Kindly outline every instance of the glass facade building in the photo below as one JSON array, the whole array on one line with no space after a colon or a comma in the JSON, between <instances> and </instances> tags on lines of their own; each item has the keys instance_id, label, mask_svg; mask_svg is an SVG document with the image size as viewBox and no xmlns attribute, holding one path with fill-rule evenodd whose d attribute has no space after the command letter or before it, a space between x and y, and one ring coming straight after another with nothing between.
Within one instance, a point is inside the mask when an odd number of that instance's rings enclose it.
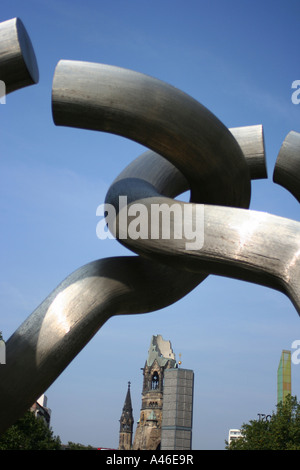
<instances>
[{"instance_id":1,"label":"glass facade building","mask_svg":"<svg viewBox=\"0 0 300 470\"><path fill-rule=\"evenodd\" d=\"M291 394L291 352L287 350L283 350L281 356L278 368L277 375L277 403L284 402L287 395Z\"/></svg>"}]
</instances>

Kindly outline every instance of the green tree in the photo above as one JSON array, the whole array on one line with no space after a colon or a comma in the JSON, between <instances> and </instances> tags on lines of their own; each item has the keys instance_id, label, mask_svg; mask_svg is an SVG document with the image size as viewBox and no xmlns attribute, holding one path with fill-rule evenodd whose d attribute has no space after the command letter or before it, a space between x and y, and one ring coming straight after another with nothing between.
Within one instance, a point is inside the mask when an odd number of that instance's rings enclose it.
<instances>
[{"instance_id":1,"label":"green tree","mask_svg":"<svg viewBox=\"0 0 300 470\"><path fill-rule=\"evenodd\" d=\"M300 450L300 404L295 396L288 395L285 400L277 405L277 412L273 412L269 421L263 420L252 420L247 424L243 424L241 428L242 437L233 441L229 446L226 441L226 449L231 450Z\"/></svg>"},{"instance_id":2,"label":"green tree","mask_svg":"<svg viewBox=\"0 0 300 470\"><path fill-rule=\"evenodd\" d=\"M92 446L88 445L88 446L78 443L74 443L69 441L67 446L68 450L92 450L96 449Z\"/></svg>"},{"instance_id":3,"label":"green tree","mask_svg":"<svg viewBox=\"0 0 300 470\"><path fill-rule=\"evenodd\" d=\"M52 431L41 418L36 418L34 414L30 411L27 411L22 418L21 418L1 435L0 436L0 450L60 450L61 446L60 437L54 437Z\"/></svg>"}]
</instances>

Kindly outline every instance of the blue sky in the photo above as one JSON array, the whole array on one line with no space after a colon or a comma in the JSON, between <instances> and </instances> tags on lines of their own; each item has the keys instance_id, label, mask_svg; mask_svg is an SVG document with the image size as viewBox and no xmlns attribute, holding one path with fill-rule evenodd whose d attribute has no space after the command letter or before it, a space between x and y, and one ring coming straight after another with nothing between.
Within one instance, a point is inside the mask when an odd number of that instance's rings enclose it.
<instances>
[{"instance_id":1,"label":"blue sky","mask_svg":"<svg viewBox=\"0 0 300 470\"><path fill-rule=\"evenodd\" d=\"M291 129L300 133L300 106L292 103L292 81L300 79L299 60L299 21L300 5L298 0L241 0L237 1L169 0L50 0L1 0L0 22L15 17L21 18L30 36L36 53L40 74L39 84L10 94L1 109L0 205L1 215L0 329L6 340L48 294L70 273L87 262L103 257L130 254L115 240L100 240L96 237L97 207L103 203L109 185L125 166L146 149L140 145L118 136L90 131L57 127L53 124L51 110L51 88L55 66L60 59L92 61L128 68L163 80L186 92L206 106L228 127L263 124L269 179L252 182L251 208L299 220L299 208L296 199L285 190L272 182L274 165L283 140ZM182 366L195 371L193 449L223 449L228 430L257 417L257 413L269 414L276 408L276 373L282 349L291 349L292 342L300 338L300 325L298 315L288 298L276 291L240 281L210 276L190 294L172 306L146 315L115 317L108 321L85 348L46 392L52 413L52 429L64 443L70 441L106 447L117 447L120 415L130 379L135 422L138 420L141 402L142 372L152 334L159 334L171 341L177 360L182 353ZM300 394L300 365L292 365L292 394Z\"/></svg>"}]
</instances>

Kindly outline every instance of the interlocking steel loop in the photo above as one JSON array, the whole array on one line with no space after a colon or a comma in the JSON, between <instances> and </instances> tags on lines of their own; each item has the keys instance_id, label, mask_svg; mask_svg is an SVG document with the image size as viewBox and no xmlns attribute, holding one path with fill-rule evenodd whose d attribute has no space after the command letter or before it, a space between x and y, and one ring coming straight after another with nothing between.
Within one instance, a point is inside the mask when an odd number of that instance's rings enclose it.
<instances>
[{"instance_id":1,"label":"interlocking steel loop","mask_svg":"<svg viewBox=\"0 0 300 470\"><path fill-rule=\"evenodd\" d=\"M228 129L207 109L188 95L161 81L139 73L113 66L84 62L63 60L58 63L54 75L52 91L52 111L55 124L112 133L136 141L149 149L127 166L110 187L106 197L106 204L116 209L116 218L113 222L116 238L138 256L117 257L97 260L81 267L65 279L20 326L7 342L6 365L0 368L0 433L18 418L55 380L109 318L115 315L146 313L168 306L185 296L210 274L215 274L245 280L283 291L291 300L300 314L299 262L300 252L300 223L266 213L249 210L251 191L251 179L266 178L263 129L261 125ZM119 203L121 197L126 197L127 204L124 208L127 214L137 204L149 214L154 205L164 205L171 212L176 196L189 189L191 196L189 203L176 199L176 203L183 213L189 208L189 225L203 229L203 242L198 249L189 248L187 235L178 238L176 234L182 230L181 221L173 219L170 223L170 238L162 238L160 221L148 220L148 236L136 238L121 233L121 213ZM285 187L299 200L300 171L299 166L300 139L298 134L291 132L280 150L273 180ZM38 77L33 49L26 48L27 82L19 70L13 73L22 56L22 47L16 54L14 60L2 65L0 55L0 73L8 68L9 72L5 76L10 91L33 83ZM12 48L12 33L2 24L0 28L0 49ZM19 21L11 20L10 26L19 28L19 37L29 39ZM4 42L4 30L10 41ZM150 238L153 232L161 235Z\"/></svg>"}]
</instances>

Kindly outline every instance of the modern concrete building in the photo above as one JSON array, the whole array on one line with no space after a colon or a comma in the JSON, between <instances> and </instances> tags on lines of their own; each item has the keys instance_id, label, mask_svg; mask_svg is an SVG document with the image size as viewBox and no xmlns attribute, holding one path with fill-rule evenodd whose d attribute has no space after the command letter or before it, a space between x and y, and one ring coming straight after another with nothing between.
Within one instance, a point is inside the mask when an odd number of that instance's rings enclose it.
<instances>
[{"instance_id":1,"label":"modern concrete building","mask_svg":"<svg viewBox=\"0 0 300 470\"><path fill-rule=\"evenodd\" d=\"M4 340L0 339L0 365L5 365L6 363L6 346Z\"/></svg>"},{"instance_id":2,"label":"modern concrete building","mask_svg":"<svg viewBox=\"0 0 300 470\"><path fill-rule=\"evenodd\" d=\"M47 406L47 397L43 394L38 399L31 407L30 410L31 411L35 414L36 418L40 418L44 419L45 422L48 427L50 426L51 411Z\"/></svg>"},{"instance_id":3,"label":"modern concrete building","mask_svg":"<svg viewBox=\"0 0 300 470\"><path fill-rule=\"evenodd\" d=\"M287 395L291 394L291 352L287 350L283 350L281 354L280 361L278 366L277 375L277 403L284 402Z\"/></svg>"},{"instance_id":4,"label":"modern concrete building","mask_svg":"<svg viewBox=\"0 0 300 470\"><path fill-rule=\"evenodd\" d=\"M176 368L165 370L164 377L163 407L162 414L161 445L161 450L190 450L192 447L192 433L193 403L194 375L192 370Z\"/></svg>"},{"instance_id":5,"label":"modern concrete building","mask_svg":"<svg viewBox=\"0 0 300 470\"><path fill-rule=\"evenodd\" d=\"M236 440L237 439L242 436L241 431L238 429L231 429L229 430L228 439L228 444L230 445L232 441Z\"/></svg>"},{"instance_id":6,"label":"modern concrete building","mask_svg":"<svg viewBox=\"0 0 300 470\"><path fill-rule=\"evenodd\" d=\"M161 335L152 336L150 346L148 352L148 356L143 369L143 377L142 402L140 414L140 418L137 424L133 446L133 450L159 450L161 443L161 432L162 414L164 387L164 378L166 370L176 368L176 359L170 342L163 339Z\"/></svg>"}]
</instances>

